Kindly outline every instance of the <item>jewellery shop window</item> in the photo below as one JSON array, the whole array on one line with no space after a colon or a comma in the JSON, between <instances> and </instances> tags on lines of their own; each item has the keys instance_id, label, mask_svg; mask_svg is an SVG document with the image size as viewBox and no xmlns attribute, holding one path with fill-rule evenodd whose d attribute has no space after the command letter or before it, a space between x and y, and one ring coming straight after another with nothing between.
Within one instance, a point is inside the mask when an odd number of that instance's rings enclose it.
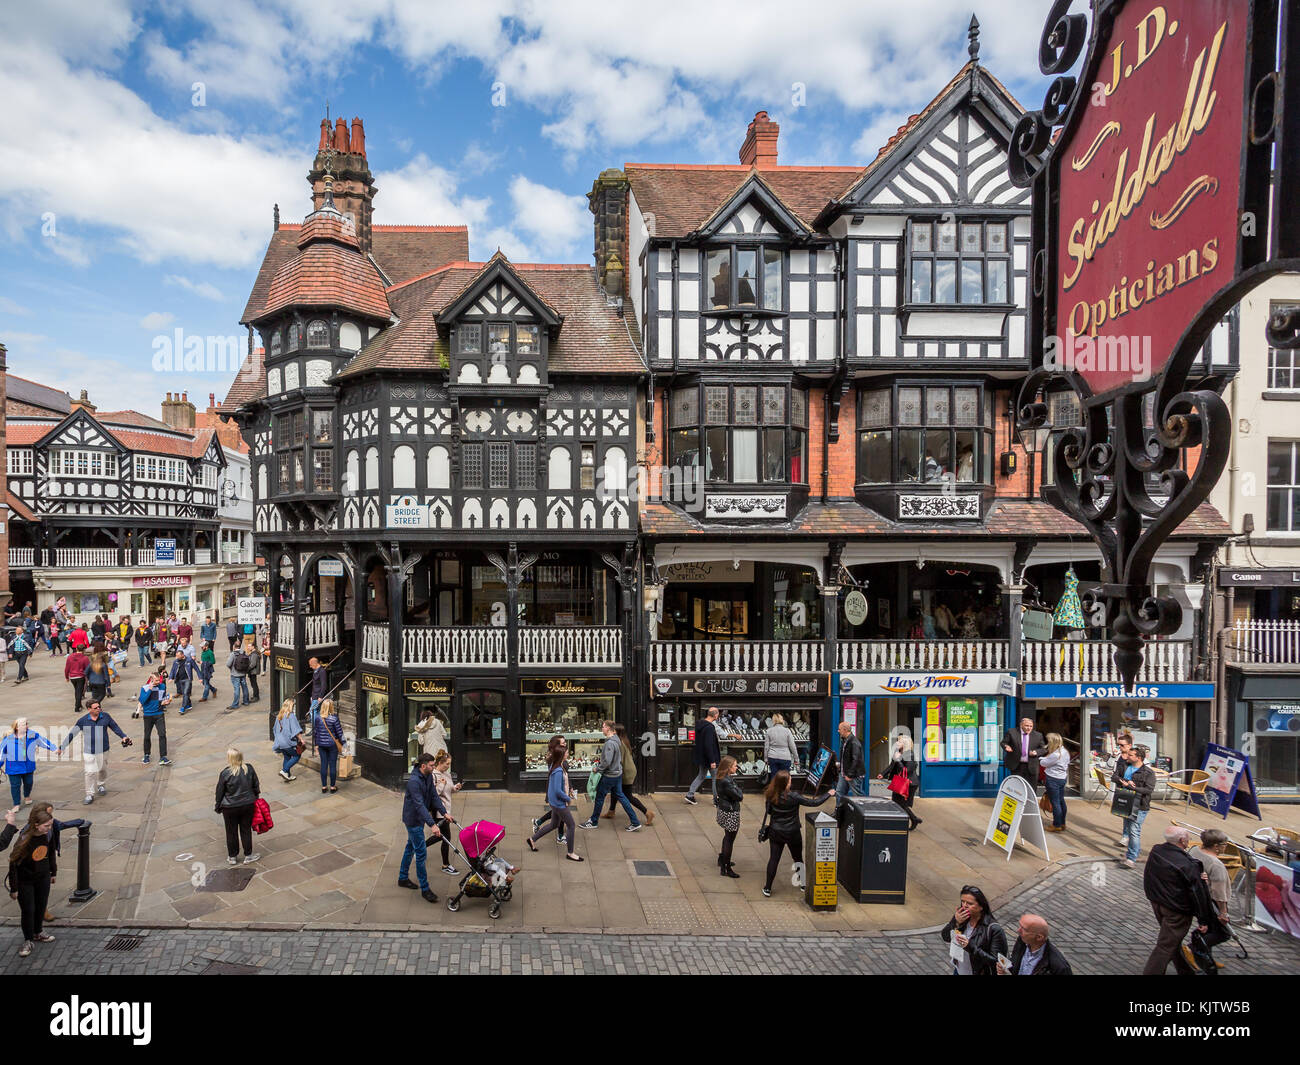
<instances>
[{"instance_id":1,"label":"jewellery shop window","mask_svg":"<svg viewBox=\"0 0 1300 1065\"><path fill-rule=\"evenodd\" d=\"M432 698L417 698L410 695L412 686L429 682L408 678L405 682L407 697L408 717L414 724L408 736L408 755L413 764L421 753L437 755L439 751L451 752L451 696Z\"/></svg>"},{"instance_id":2,"label":"jewellery shop window","mask_svg":"<svg viewBox=\"0 0 1300 1065\"><path fill-rule=\"evenodd\" d=\"M617 720L619 684L617 679L574 680L546 678L521 681L526 736L525 747L524 776L543 777L547 774L546 756L550 740L557 735L564 735L569 749L568 768L571 774L586 774L598 763L605 738L602 731L603 720Z\"/></svg>"},{"instance_id":3,"label":"jewellery shop window","mask_svg":"<svg viewBox=\"0 0 1300 1065\"><path fill-rule=\"evenodd\" d=\"M387 744L389 737L389 698L387 677L362 673L362 682L367 738L374 742Z\"/></svg>"},{"instance_id":4,"label":"jewellery shop window","mask_svg":"<svg viewBox=\"0 0 1300 1065\"><path fill-rule=\"evenodd\" d=\"M799 757L797 765L791 767L792 778L806 776L809 761L811 738L817 710L795 709L774 710L764 707L746 707L736 710L723 710L716 724L721 753L736 758L738 776L757 780L768 768L764 757L766 730L776 724L773 714L779 714L793 735ZM701 705L701 718L705 708Z\"/></svg>"},{"instance_id":5,"label":"jewellery shop window","mask_svg":"<svg viewBox=\"0 0 1300 1065\"><path fill-rule=\"evenodd\" d=\"M949 762L986 763L999 761L999 744L1002 733L1002 699L998 697L927 697L924 702L923 762Z\"/></svg>"}]
</instances>

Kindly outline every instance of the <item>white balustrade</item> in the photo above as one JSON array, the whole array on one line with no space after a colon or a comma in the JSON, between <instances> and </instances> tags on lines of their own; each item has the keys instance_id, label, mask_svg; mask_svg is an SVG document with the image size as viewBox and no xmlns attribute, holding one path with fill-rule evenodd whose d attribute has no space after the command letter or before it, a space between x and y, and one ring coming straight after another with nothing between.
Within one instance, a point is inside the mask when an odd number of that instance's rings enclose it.
<instances>
[{"instance_id":1,"label":"white balustrade","mask_svg":"<svg viewBox=\"0 0 1300 1065\"><path fill-rule=\"evenodd\" d=\"M947 670L1007 672L1009 668L1009 641L971 639L967 640L889 640L839 641L837 648L837 669L847 672L882 672L900 670L932 672Z\"/></svg>"},{"instance_id":2,"label":"white balustrade","mask_svg":"<svg viewBox=\"0 0 1300 1065\"><path fill-rule=\"evenodd\" d=\"M338 636L337 615L333 613L305 614L305 648L310 649L336 646L338 642Z\"/></svg>"},{"instance_id":3,"label":"white balustrade","mask_svg":"<svg viewBox=\"0 0 1300 1065\"><path fill-rule=\"evenodd\" d=\"M619 626L583 626L529 627L519 628L519 662L521 666L540 667L621 666L623 661L623 631Z\"/></svg>"},{"instance_id":4,"label":"white balustrade","mask_svg":"<svg viewBox=\"0 0 1300 1065\"><path fill-rule=\"evenodd\" d=\"M55 548L55 565L61 567L95 568L117 566L117 548Z\"/></svg>"},{"instance_id":5,"label":"white balustrade","mask_svg":"<svg viewBox=\"0 0 1300 1065\"><path fill-rule=\"evenodd\" d=\"M26 548L18 548L10 547L9 552L9 568L14 569L24 569L33 568L35 549L30 547Z\"/></svg>"},{"instance_id":6,"label":"white balustrade","mask_svg":"<svg viewBox=\"0 0 1300 1065\"><path fill-rule=\"evenodd\" d=\"M1020 679L1022 683L1119 683L1121 679L1114 661L1114 647L1109 641L1099 640L1067 641L1044 641L1024 640L1022 646ZM1136 679L1137 683L1181 682L1192 679L1191 641L1157 640L1145 644L1143 661Z\"/></svg>"},{"instance_id":7,"label":"white balustrade","mask_svg":"<svg viewBox=\"0 0 1300 1065\"><path fill-rule=\"evenodd\" d=\"M295 615L282 613L275 616L276 628L275 645L280 647L291 648L295 647L294 632Z\"/></svg>"},{"instance_id":8,"label":"white balustrade","mask_svg":"<svg viewBox=\"0 0 1300 1065\"><path fill-rule=\"evenodd\" d=\"M1275 664L1300 664L1300 621L1254 619L1236 621L1228 633L1228 654L1234 662L1246 664L1256 663Z\"/></svg>"},{"instance_id":9,"label":"white balustrade","mask_svg":"<svg viewBox=\"0 0 1300 1065\"><path fill-rule=\"evenodd\" d=\"M156 556L155 549L148 549L142 548L137 550L136 554L137 558L137 564L142 565L154 565Z\"/></svg>"},{"instance_id":10,"label":"white balustrade","mask_svg":"<svg viewBox=\"0 0 1300 1065\"><path fill-rule=\"evenodd\" d=\"M403 666L460 667L491 667L504 666L507 660L506 631L504 627L480 627L470 628L421 626L403 628Z\"/></svg>"},{"instance_id":11,"label":"white balustrade","mask_svg":"<svg viewBox=\"0 0 1300 1065\"><path fill-rule=\"evenodd\" d=\"M686 673L771 673L825 672L824 641L656 641L651 644L651 672Z\"/></svg>"},{"instance_id":12,"label":"white balustrade","mask_svg":"<svg viewBox=\"0 0 1300 1065\"><path fill-rule=\"evenodd\" d=\"M196 548L194 552L194 561L196 565L202 565L211 564L212 560L212 553L211 549L205 548Z\"/></svg>"},{"instance_id":13,"label":"white balustrade","mask_svg":"<svg viewBox=\"0 0 1300 1065\"><path fill-rule=\"evenodd\" d=\"M363 638L362 659L365 663L387 667L390 660L390 631L388 625L367 623L363 627Z\"/></svg>"}]
</instances>

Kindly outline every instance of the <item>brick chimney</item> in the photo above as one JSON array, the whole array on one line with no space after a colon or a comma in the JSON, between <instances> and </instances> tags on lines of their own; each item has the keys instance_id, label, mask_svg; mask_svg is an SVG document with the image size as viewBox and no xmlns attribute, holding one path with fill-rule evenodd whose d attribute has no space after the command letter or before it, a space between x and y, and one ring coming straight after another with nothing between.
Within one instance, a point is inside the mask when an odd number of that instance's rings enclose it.
<instances>
[{"instance_id":1,"label":"brick chimney","mask_svg":"<svg viewBox=\"0 0 1300 1065\"><path fill-rule=\"evenodd\" d=\"M183 392L175 394L168 392L162 406L162 421L172 428L184 431L191 432L196 428L196 409L194 404L188 401L187 393Z\"/></svg>"},{"instance_id":2,"label":"brick chimney","mask_svg":"<svg viewBox=\"0 0 1300 1065\"><path fill-rule=\"evenodd\" d=\"M770 121L766 111L759 111L749 125L746 138L739 152L739 159L743 165L765 169L777 167L779 125Z\"/></svg>"},{"instance_id":3,"label":"brick chimney","mask_svg":"<svg viewBox=\"0 0 1300 1065\"><path fill-rule=\"evenodd\" d=\"M625 265L628 260L628 199L629 183L623 171L617 168L604 170L595 181L588 196L589 208L594 216L594 258L598 281L608 297L627 296Z\"/></svg>"},{"instance_id":4,"label":"brick chimney","mask_svg":"<svg viewBox=\"0 0 1300 1065\"><path fill-rule=\"evenodd\" d=\"M0 609L7 603L11 594L9 567L9 535L12 515L7 505L7 469L5 413L7 378L7 350L4 344L0 344ZM16 607L21 608L22 603L15 603Z\"/></svg>"},{"instance_id":5,"label":"brick chimney","mask_svg":"<svg viewBox=\"0 0 1300 1065\"><path fill-rule=\"evenodd\" d=\"M80 409L85 409L93 414L97 410L97 406L90 401L87 390L82 388L79 398L71 402L70 409L74 411Z\"/></svg>"},{"instance_id":6,"label":"brick chimney","mask_svg":"<svg viewBox=\"0 0 1300 1065\"><path fill-rule=\"evenodd\" d=\"M329 165L333 176L332 199L339 211L352 217L362 253L369 254L372 242L372 205L376 190L366 156L364 127L361 118L353 118L350 130L341 116L332 131L327 120L322 119L317 154L307 180L312 185L313 210L319 210L325 201L325 183L326 151L331 148L335 151Z\"/></svg>"}]
</instances>

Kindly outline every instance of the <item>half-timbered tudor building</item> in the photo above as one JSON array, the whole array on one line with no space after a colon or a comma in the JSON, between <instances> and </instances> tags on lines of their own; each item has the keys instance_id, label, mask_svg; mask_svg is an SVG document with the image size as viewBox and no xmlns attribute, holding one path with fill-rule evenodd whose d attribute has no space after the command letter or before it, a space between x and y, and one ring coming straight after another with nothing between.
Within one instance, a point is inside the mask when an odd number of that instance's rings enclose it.
<instances>
[{"instance_id":1,"label":"half-timbered tudor building","mask_svg":"<svg viewBox=\"0 0 1300 1065\"><path fill-rule=\"evenodd\" d=\"M333 132L325 127L311 181L315 208L301 225L277 227L244 317L267 353L238 377L224 407L239 421L252 448L256 541L270 568L276 705L307 685L309 656L327 660L362 766L375 777L394 781L408 769L415 725L429 713L437 717L461 776L475 786L543 787L545 743L557 729L570 735L579 771L598 748L603 718L625 720L638 513L629 478L636 471L641 357L636 323L603 293L590 266L514 264L499 253L487 262L469 262L465 228L372 226L373 192L359 121L347 132L341 120Z\"/></svg>"}]
</instances>

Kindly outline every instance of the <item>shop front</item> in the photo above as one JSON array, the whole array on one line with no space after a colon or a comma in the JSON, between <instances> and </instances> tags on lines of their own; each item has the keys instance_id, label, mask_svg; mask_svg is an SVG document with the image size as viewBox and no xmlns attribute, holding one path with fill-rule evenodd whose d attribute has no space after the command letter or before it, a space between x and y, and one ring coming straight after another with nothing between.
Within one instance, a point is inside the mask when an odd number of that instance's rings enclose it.
<instances>
[{"instance_id":1,"label":"shop front","mask_svg":"<svg viewBox=\"0 0 1300 1065\"><path fill-rule=\"evenodd\" d=\"M794 734L800 759L791 776L799 787L819 744L825 741L829 676L824 673L753 673L742 675L659 673L650 676L651 725L655 739L653 755L647 759L646 790L685 790L697 773L694 758L697 723L705 717L710 706L718 706L720 713L716 726L721 754L736 757L741 784L756 787L765 769L764 736L778 712Z\"/></svg>"},{"instance_id":2,"label":"shop front","mask_svg":"<svg viewBox=\"0 0 1300 1065\"><path fill-rule=\"evenodd\" d=\"M1249 756L1254 784L1261 801L1295 801L1300 798L1300 673L1245 673L1231 668L1228 673L1229 710L1228 743Z\"/></svg>"},{"instance_id":3,"label":"shop front","mask_svg":"<svg viewBox=\"0 0 1300 1065\"><path fill-rule=\"evenodd\" d=\"M605 719L624 723L635 750L639 741L620 710L622 677L606 677L523 677L520 683L524 740L522 782L526 790L544 790L547 776L546 755L549 742L555 735L563 735L567 741L570 754L569 770L572 781L584 782L599 760L604 739L602 724Z\"/></svg>"},{"instance_id":4,"label":"shop front","mask_svg":"<svg viewBox=\"0 0 1300 1065\"><path fill-rule=\"evenodd\" d=\"M1148 747L1148 761L1157 769L1168 770L1199 767L1200 762L1188 739L1198 717L1208 721L1209 706L1215 695L1213 683L1140 683L1128 694L1119 683L1025 684L1022 715L1033 719L1039 732L1060 734L1071 757L1068 787L1083 794L1091 794L1096 787L1090 767L1107 761L1115 749L1115 736L1121 731L1131 732L1135 743Z\"/></svg>"},{"instance_id":5,"label":"shop front","mask_svg":"<svg viewBox=\"0 0 1300 1065\"><path fill-rule=\"evenodd\" d=\"M873 777L883 770L897 735L911 736L920 764L920 792L931 797L974 797L995 795L1002 775L1000 741L1010 722L1016 721L1015 676L1010 673L979 672L947 673L900 672L896 673L835 673L833 711L836 722L848 722L866 748L868 775ZM839 755L839 738L836 732L833 749Z\"/></svg>"}]
</instances>

